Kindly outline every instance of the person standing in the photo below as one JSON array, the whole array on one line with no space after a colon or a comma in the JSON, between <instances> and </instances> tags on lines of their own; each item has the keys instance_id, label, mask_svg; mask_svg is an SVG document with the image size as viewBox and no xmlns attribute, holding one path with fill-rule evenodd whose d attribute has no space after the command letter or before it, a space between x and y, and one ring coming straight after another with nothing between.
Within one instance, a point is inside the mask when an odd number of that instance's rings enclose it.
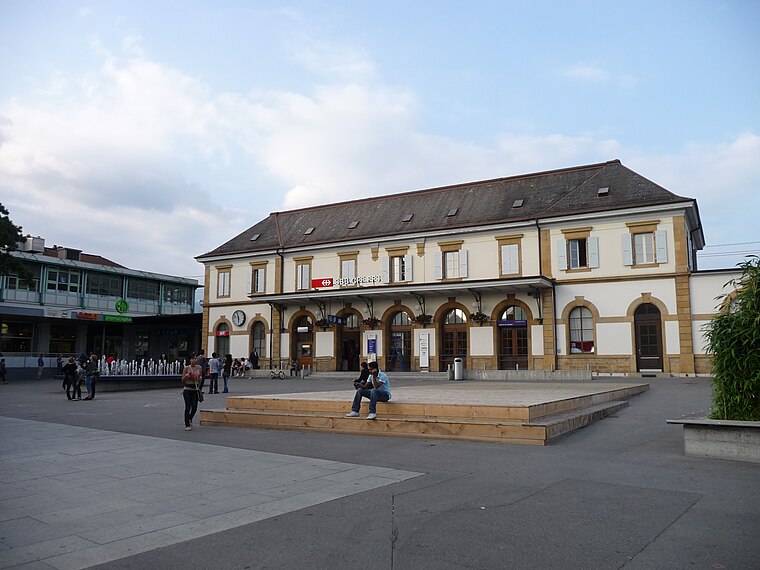
<instances>
[{"instance_id":1,"label":"person standing","mask_svg":"<svg viewBox=\"0 0 760 570\"><path fill-rule=\"evenodd\" d=\"M42 354L40 354L38 359L37 366L37 381L40 381L42 376L43 371L45 362L44 361Z\"/></svg>"},{"instance_id":2,"label":"person standing","mask_svg":"<svg viewBox=\"0 0 760 570\"><path fill-rule=\"evenodd\" d=\"M374 361L369 363L368 367L373 388L357 388L352 405L352 411L345 415L348 417L358 417L362 399L364 396L370 400L369 409L369 413L366 419L371 420L376 419L376 403L390 401L391 395L390 381L387 375L379 370L378 362Z\"/></svg>"},{"instance_id":3,"label":"person standing","mask_svg":"<svg viewBox=\"0 0 760 570\"><path fill-rule=\"evenodd\" d=\"M64 377L63 381L68 401L73 399L71 392L72 387L75 385L76 379L77 367L73 357L69 357L67 363L60 368Z\"/></svg>"},{"instance_id":4,"label":"person standing","mask_svg":"<svg viewBox=\"0 0 760 570\"><path fill-rule=\"evenodd\" d=\"M6 365L5 358L1 358L0 361L0 380L1 380L3 384L7 384L6 371Z\"/></svg>"},{"instance_id":5,"label":"person standing","mask_svg":"<svg viewBox=\"0 0 760 570\"><path fill-rule=\"evenodd\" d=\"M198 351L198 355L196 358L196 365L200 367L201 371L200 386L201 391L204 386L207 372L208 364L208 360L206 357L203 349Z\"/></svg>"},{"instance_id":6,"label":"person standing","mask_svg":"<svg viewBox=\"0 0 760 570\"><path fill-rule=\"evenodd\" d=\"M56 361L57 367L57 375L61 375L63 372L63 358L61 354L60 353L57 357Z\"/></svg>"},{"instance_id":7,"label":"person standing","mask_svg":"<svg viewBox=\"0 0 760 570\"><path fill-rule=\"evenodd\" d=\"M254 370L259 369L259 356L257 350L254 348L250 355L250 363L252 367Z\"/></svg>"},{"instance_id":8,"label":"person standing","mask_svg":"<svg viewBox=\"0 0 760 570\"><path fill-rule=\"evenodd\" d=\"M200 383L202 375L200 366L197 365L197 359L193 356L191 356L189 365L185 366L182 373L183 393L183 397L185 404L184 416L185 430L188 431L192 430L192 422L198 406L199 396L201 389Z\"/></svg>"},{"instance_id":9,"label":"person standing","mask_svg":"<svg viewBox=\"0 0 760 570\"><path fill-rule=\"evenodd\" d=\"M88 395L84 400L93 400L95 397L95 390L97 366L97 357L94 353L90 358L85 367L85 372L86 378L85 382Z\"/></svg>"},{"instance_id":10,"label":"person standing","mask_svg":"<svg viewBox=\"0 0 760 570\"><path fill-rule=\"evenodd\" d=\"M228 380L230 376L232 370L233 360L231 354L227 354L225 357L224 364L222 370L223 381L224 383L223 389L223 393L228 393Z\"/></svg>"},{"instance_id":11,"label":"person standing","mask_svg":"<svg viewBox=\"0 0 760 570\"><path fill-rule=\"evenodd\" d=\"M79 401L83 400L82 399L81 394L81 386L86 376L86 372L81 362L77 360L76 363L76 373L72 399Z\"/></svg>"},{"instance_id":12,"label":"person standing","mask_svg":"<svg viewBox=\"0 0 760 570\"><path fill-rule=\"evenodd\" d=\"M210 380L209 385L208 394L218 394L218 380L220 369L220 365L217 353L213 351L212 358L208 361L209 367Z\"/></svg>"}]
</instances>

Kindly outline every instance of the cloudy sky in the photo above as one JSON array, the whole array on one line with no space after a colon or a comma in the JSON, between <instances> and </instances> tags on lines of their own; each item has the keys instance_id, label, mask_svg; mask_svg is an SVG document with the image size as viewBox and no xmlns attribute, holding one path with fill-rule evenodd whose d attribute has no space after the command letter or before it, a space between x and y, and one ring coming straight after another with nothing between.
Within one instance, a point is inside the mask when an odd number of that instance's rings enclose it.
<instances>
[{"instance_id":1,"label":"cloudy sky","mask_svg":"<svg viewBox=\"0 0 760 570\"><path fill-rule=\"evenodd\" d=\"M104 256L132 268L200 278L203 269L192 257L215 248L273 211L615 159L679 195L697 198L708 244L699 263L704 268L733 266L742 254L760 251L760 33L760 2L752 1L421 1L237 1L143 0L83 2L0 0L0 200L26 233Z\"/></svg>"}]
</instances>

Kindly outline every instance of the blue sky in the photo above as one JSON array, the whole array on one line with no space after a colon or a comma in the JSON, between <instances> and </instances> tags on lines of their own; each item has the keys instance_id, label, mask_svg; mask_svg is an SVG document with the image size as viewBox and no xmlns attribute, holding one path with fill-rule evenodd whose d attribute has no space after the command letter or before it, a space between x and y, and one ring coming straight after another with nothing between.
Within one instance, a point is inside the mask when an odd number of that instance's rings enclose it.
<instances>
[{"instance_id":1,"label":"blue sky","mask_svg":"<svg viewBox=\"0 0 760 570\"><path fill-rule=\"evenodd\" d=\"M760 251L760 72L760 2L263 2L113 1L83 2L2 0L0 14L0 199L26 232L107 257L134 268L196 277L203 271L192 257L214 248L276 210L616 159L679 195L697 198L709 247L699 261L702 268L733 266L742 254Z\"/></svg>"}]
</instances>

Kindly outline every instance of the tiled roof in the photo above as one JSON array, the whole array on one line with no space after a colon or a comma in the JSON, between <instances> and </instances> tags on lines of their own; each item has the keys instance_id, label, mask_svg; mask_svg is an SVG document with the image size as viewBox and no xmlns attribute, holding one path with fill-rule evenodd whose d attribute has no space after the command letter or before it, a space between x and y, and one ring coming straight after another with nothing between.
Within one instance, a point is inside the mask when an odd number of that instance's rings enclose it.
<instances>
[{"instance_id":1,"label":"tiled roof","mask_svg":"<svg viewBox=\"0 0 760 570\"><path fill-rule=\"evenodd\" d=\"M622 165L618 159L609 162L384 196L274 213L224 244L198 258L260 251L283 247L288 248L455 228L514 222L643 206L662 205L692 200L674 194ZM609 188L607 195L599 196L599 188ZM410 222L401 221L410 214L414 214ZM354 229L348 228L355 221L360 221ZM517 200L523 200L522 206L516 207ZM455 215L447 215L455 210Z\"/></svg>"}]
</instances>

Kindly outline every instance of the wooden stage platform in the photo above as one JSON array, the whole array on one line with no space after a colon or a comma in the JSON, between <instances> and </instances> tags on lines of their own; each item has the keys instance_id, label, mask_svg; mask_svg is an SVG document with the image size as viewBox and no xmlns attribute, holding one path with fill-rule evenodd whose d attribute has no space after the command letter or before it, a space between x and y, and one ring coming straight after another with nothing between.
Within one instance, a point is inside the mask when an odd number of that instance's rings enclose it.
<instances>
[{"instance_id":1,"label":"wooden stage platform","mask_svg":"<svg viewBox=\"0 0 760 570\"><path fill-rule=\"evenodd\" d=\"M649 384L616 382L603 383L487 382L450 382L442 385L393 388L393 401L386 403L378 403L376 420L366 420L368 401L364 399L360 418L346 418L354 393L354 389L324 392L227 397L226 409L201 409L201 425L316 431L350 434L463 440L532 445L545 445L555 438L612 414L628 404L628 399L649 389Z\"/></svg>"}]
</instances>

